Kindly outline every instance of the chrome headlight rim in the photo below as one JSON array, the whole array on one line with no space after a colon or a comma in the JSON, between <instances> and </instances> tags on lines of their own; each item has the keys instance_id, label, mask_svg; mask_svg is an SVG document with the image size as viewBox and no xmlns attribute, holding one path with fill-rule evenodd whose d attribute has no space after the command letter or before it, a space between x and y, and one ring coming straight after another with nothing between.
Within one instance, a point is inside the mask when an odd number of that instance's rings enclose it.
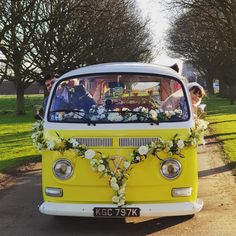
<instances>
[{"instance_id":1,"label":"chrome headlight rim","mask_svg":"<svg viewBox=\"0 0 236 236\"><path fill-rule=\"evenodd\" d=\"M179 177L181 173L182 169L181 163L176 159L172 158L168 158L164 160L161 164L160 170L161 174L164 178L169 180L173 180ZM169 177L164 174L163 171L163 166L169 162L171 162L175 164L175 166L176 164L178 168L177 175L176 175L172 177L169 176Z\"/></svg>"},{"instance_id":2,"label":"chrome headlight rim","mask_svg":"<svg viewBox=\"0 0 236 236\"><path fill-rule=\"evenodd\" d=\"M54 162L52 169L54 175L57 179L62 180L66 180L70 179L73 174L74 170L72 163L68 159L64 158L59 158L61 159L58 159L55 161ZM60 176L58 176L58 175L55 171L55 169L56 165L60 162L65 162L69 165L67 166L71 166L71 170L70 175L64 177Z\"/></svg>"}]
</instances>

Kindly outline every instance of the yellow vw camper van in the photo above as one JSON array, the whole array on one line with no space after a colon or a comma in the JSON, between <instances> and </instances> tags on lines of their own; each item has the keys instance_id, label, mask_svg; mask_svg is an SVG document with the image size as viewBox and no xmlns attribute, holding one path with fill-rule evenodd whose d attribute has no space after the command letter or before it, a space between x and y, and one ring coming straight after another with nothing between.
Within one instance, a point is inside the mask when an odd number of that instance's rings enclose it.
<instances>
[{"instance_id":1,"label":"yellow vw camper van","mask_svg":"<svg viewBox=\"0 0 236 236\"><path fill-rule=\"evenodd\" d=\"M42 150L42 184L44 201L39 209L42 213L52 215L98 217L128 217L190 215L199 212L202 208L203 204L202 200L197 198L198 184L196 142L194 131L195 123L191 109L190 97L180 75L168 67L150 64L138 63L110 63L89 66L71 71L63 75L54 84L48 102L43 122L43 129L38 148ZM177 97L178 104L174 106L162 106L172 96Z\"/></svg>"}]
</instances>

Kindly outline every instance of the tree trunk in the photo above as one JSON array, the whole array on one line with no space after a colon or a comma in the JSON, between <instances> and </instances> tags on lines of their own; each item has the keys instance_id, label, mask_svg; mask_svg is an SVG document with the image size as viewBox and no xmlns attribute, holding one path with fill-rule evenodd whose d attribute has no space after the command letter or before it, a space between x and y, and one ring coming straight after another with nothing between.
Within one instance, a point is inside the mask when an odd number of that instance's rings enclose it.
<instances>
[{"instance_id":1,"label":"tree trunk","mask_svg":"<svg viewBox=\"0 0 236 236\"><path fill-rule=\"evenodd\" d=\"M219 90L220 88L219 93L220 97L224 98L228 98L228 88L227 84L222 80L224 79L218 81L220 82L219 86Z\"/></svg>"},{"instance_id":2,"label":"tree trunk","mask_svg":"<svg viewBox=\"0 0 236 236\"><path fill-rule=\"evenodd\" d=\"M213 80L213 79L210 75L206 80L207 91L209 95L214 95Z\"/></svg>"},{"instance_id":3,"label":"tree trunk","mask_svg":"<svg viewBox=\"0 0 236 236\"><path fill-rule=\"evenodd\" d=\"M24 98L24 89L22 85L21 84L17 84L16 87L16 115L24 115L25 113Z\"/></svg>"},{"instance_id":4,"label":"tree trunk","mask_svg":"<svg viewBox=\"0 0 236 236\"><path fill-rule=\"evenodd\" d=\"M232 86L234 85L230 86L229 90L230 94L229 95L230 101L230 105L234 105L235 96L234 93L234 86Z\"/></svg>"}]
</instances>

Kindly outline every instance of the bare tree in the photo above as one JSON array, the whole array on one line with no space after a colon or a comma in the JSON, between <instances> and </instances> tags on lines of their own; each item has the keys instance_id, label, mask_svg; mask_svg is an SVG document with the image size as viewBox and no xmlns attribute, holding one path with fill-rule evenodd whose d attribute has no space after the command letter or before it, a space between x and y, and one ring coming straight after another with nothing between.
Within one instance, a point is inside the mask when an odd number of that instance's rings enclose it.
<instances>
[{"instance_id":1,"label":"bare tree","mask_svg":"<svg viewBox=\"0 0 236 236\"><path fill-rule=\"evenodd\" d=\"M230 87L230 100L232 105L234 102L234 92L236 84L235 76L236 48L235 22L236 16L236 1L224 0L220 1L216 0L171 0L173 1L168 1L172 8L179 9L184 13L176 22L184 21L183 28L187 28L191 24L191 31L189 31L191 37L187 34L187 30L182 36L184 41L191 41L189 42L185 42L184 52L182 51L182 56L189 57L193 59L194 64L203 70L208 78L208 88L211 93L212 85L210 86L212 78L217 76L219 78ZM179 27L177 32L171 34L178 37L178 33L183 33L183 30ZM176 53L177 48L174 49L172 45L171 47ZM178 43L183 45L183 42L179 41ZM181 51L180 46L177 50ZM174 43L175 39L171 41Z\"/></svg>"},{"instance_id":2,"label":"bare tree","mask_svg":"<svg viewBox=\"0 0 236 236\"><path fill-rule=\"evenodd\" d=\"M24 114L24 91L33 81L32 79L37 72L37 69L34 64L29 58L29 54L32 49L31 38L34 31L36 27L38 15L38 3L41 1L33 0L19 1L9 0L5 0L0 2L1 8L2 13L0 23L1 27L0 31L1 39L0 37L1 43L0 51L1 53L1 59L0 61L1 65L0 72L2 80L6 79L13 82L15 86L16 90L17 99L16 106L16 114Z\"/></svg>"},{"instance_id":3,"label":"bare tree","mask_svg":"<svg viewBox=\"0 0 236 236\"><path fill-rule=\"evenodd\" d=\"M148 28L148 22L141 20L135 9L133 0L71 0L67 1L61 0L21 0L17 1L13 0L0 0L0 11L2 14L0 20L0 38L1 42L0 49L1 54L0 63L0 72L1 80L5 79L13 82L16 88L17 97L16 110L17 114L24 114L24 90L35 81L42 81L43 76L50 71L57 72L61 74L69 70L86 65L103 62L116 61L150 61L152 58L152 42Z\"/></svg>"},{"instance_id":4,"label":"bare tree","mask_svg":"<svg viewBox=\"0 0 236 236\"><path fill-rule=\"evenodd\" d=\"M37 52L34 56L39 68L43 71L50 69L57 70L60 74L72 68L104 62L121 61L150 61L152 58L152 48L153 44L148 27L148 21L142 21L139 15L136 11L132 0L108 0L88 0L86 1L76 1L73 5L70 1L69 5L63 1L56 1L52 7L57 9L57 15L53 16L52 20L42 23L35 36L35 48ZM51 15L48 11L43 13L47 15Z\"/></svg>"}]
</instances>

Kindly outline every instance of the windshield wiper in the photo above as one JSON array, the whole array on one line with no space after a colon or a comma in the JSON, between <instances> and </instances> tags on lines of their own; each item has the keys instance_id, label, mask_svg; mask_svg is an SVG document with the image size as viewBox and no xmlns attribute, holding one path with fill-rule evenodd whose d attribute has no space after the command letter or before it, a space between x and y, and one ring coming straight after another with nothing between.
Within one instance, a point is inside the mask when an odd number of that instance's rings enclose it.
<instances>
[{"instance_id":1,"label":"windshield wiper","mask_svg":"<svg viewBox=\"0 0 236 236\"><path fill-rule=\"evenodd\" d=\"M54 110L49 112L49 114L59 112L64 112L68 113L72 112L79 116L80 117L86 122L87 122L88 126L92 125L91 124L95 126L96 126L96 123L91 120L91 119L85 116L89 113L87 113L83 110L74 109L70 110L72 109L61 109L57 110ZM85 115L80 114L82 113Z\"/></svg>"}]
</instances>

